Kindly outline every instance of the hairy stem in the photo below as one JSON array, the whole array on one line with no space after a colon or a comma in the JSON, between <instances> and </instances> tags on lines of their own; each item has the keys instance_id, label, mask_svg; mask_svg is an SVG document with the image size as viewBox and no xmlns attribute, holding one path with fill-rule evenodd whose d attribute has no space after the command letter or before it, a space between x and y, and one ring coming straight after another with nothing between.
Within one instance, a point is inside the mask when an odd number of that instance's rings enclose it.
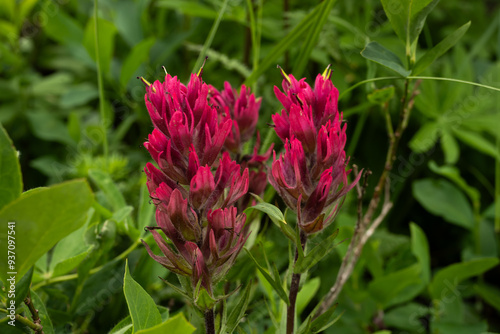
<instances>
[{"instance_id":1,"label":"hairy stem","mask_svg":"<svg viewBox=\"0 0 500 334\"><path fill-rule=\"evenodd\" d=\"M215 327L214 312L213 308L212 308L205 311L205 324L206 334L215 334Z\"/></svg>"},{"instance_id":2,"label":"hairy stem","mask_svg":"<svg viewBox=\"0 0 500 334\"><path fill-rule=\"evenodd\" d=\"M300 273L293 273L291 283L289 295L289 305L287 311L287 325L286 334L293 334L294 330L295 310L296 300L299 288L300 281L301 275ZM301 246L304 251L307 238L307 236L302 230L300 233L300 244L301 242L300 248ZM295 257L294 262L294 266L297 261L298 257L298 249L296 249Z\"/></svg>"}]
</instances>

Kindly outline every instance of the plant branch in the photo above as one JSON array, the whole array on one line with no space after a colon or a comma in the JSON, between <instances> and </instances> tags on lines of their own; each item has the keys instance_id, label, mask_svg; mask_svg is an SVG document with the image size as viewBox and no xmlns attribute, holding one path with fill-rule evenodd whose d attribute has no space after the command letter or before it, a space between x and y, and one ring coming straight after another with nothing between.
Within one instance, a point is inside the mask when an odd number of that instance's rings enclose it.
<instances>
[{"instance_id":1,"label":"plant branch","mask_svg":"<svg viewBox=\"0 0 500 334\"><path fill-rule=\"evenodd\" d=\"M357 186L358 192L358 218L355 228L353 237L346 254L343 260L335 283L325 297L314 316L316 318L330 308L330 307L337 299L344 285L350 277L366 243L377 228L388 214L393 205L390 201L390 189L388 176L393 167L399 142L405 129L406 129L411 111L420 81L415 84L411 96L409 96L409 87L410 81L406 79L401 104L400 116L397 127L393 133L388 127L389 147L386 157L384 169L375 188L367 210L364 215L360 214L360 210L359 206L366 187L366 182L362 186ZM373 217L379 206L381 196L385 187L385 199L380 213L374 220Z\"/></svg>"},{"instance_id":2,"label":"plant branch","mask_svg":"<svg viewBox=\"0 0 500 334\"><path fill-rule=\"evenodd\" d=\"M39 316L38 311L34 306L32 302L31 293L29 289L27 297L24 300L25 305L27 306L32 316L33 321L32 326L28 325L29 326L34 330L36 334L44 334L43 330L43 326L41 325L41 321ZM25 319L29 321L28 319L23 317L19 315L15 315L17 320L18 316Z\"/></svg>"}]
</instances>

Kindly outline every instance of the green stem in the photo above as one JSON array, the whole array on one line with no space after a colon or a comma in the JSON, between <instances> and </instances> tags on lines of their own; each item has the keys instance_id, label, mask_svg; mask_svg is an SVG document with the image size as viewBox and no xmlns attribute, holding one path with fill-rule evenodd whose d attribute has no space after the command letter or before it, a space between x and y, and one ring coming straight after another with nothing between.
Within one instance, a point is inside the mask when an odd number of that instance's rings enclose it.
<instances>
[{"instance_id":1,"label":"green stem","mask_svg":"<svg viewBox=\"0 0 500 334\"><path fill-rule=\"evenodd\" d=\"M38 333L43 334L42 326L33 322L30 320L18 314L17 313L15 317L16 321L17 321L35 331L35 333Z\"/></svg>"},{"instance_id":2,"label":"green stem","mask_svg":"<svg viewBox=\"0 0 500 334\"><path fill-rule=\"evenodd\" d=\"M95 33L94 38L96 59L97 73L98 82L99 98L99 106L102 125L103 135L103 149L104 155L106 162L108 159L108 153L109 151L107 135L107 125L108 121L106 116L105 107L105 100L103 84L103 80L101 70L99 46L98 13L98 0L94 0L94 11L95 29Z\"/></svg>"},{"instance_id":3,"label":"green stem","mask_svg":"<svg viewBox=\"0 0 500 334\"><path fill-rule=\"evenodd\" d=\"M339 100L352 90L364 84L377 81L402 79L403 80L413 79L420 80L429 80L446 81L460 83L467 84L496 91L500 92L500 88L495 87L481 84L474 82L456 79L450 78L433 77L421 76L412 76L404 77L392 76L390 77L382 77L369 79L361 81L348 88L342 92L339 97Z\"/></svg>"},{"instance_id":4,"label":"green stem","mask_svg":"<svg viewBox=\"0 0 500 334\"><path fill-rule=\"evenodd\" d=\"M50 284L62 282L72 280L78 278L78 273L61 276L50 278L44 281L43 281L32 287L33 290L36 290L42 287ZM122 260L134 250L136 249L139 244L142 244L140 239L134 242L131 246L111 261L110 262ZM105 266L100 266L90 270L89 273L91 275L96 273L101 270Z\"/></svg>"},{"instance_id":5,"label":"green stem","mask_svg":"<svg viewBox=\"0 0 500 334\"><path fill-rule=\"evenodd\" d=\"M206 56L206 54L211 45L219 26L221 20L223 16L227 6L228 0L225 0L222 5L222 7L220 11L219 12L218 16L213 25L205 42L192 71L192 73L197 73L197 72L201 66Z\"/></svg>"}]
</instances>

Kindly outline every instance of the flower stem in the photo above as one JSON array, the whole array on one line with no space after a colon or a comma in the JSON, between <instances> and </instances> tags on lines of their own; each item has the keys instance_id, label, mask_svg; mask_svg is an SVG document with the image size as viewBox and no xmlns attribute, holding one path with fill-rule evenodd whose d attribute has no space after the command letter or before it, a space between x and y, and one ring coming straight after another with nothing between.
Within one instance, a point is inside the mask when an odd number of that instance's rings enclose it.
<instances>
[{"instance_id":1,"label":"flower stem","mask_svg":"<svg viewBox=\"0 0 500 334\"><path fill-rule=\"evenodd\" d=\"M205 311L205 324L206 334L215 334L215 325L214 312L213 308L211 308Z\"/></svg>"},{"instance_id":2,"label":"flower stem","mask_svg":"<svg viewBox=\"0 0 500 334\"><path fill-rule=\"evenodd\" d=\"M95 50L97 73L98 84L99 98L99 106L102 125L103 137L103 148L104 156L107 162L109 149L108 145L107 134L107 126L109 121L106 115L105 106L105 100L103 82L100 60L99 45L98 19L98 0L94 0L94 9L95 31L94 40L95 46Z\"/></svg>"},{"instance_id":3,"label":"flower stem","mask_svg":"<svg viewBox=\"0 0 500 334\"><path fill-rule=\"evenodd\" d=\"M300 273L293 273L291 283L289 295L289 305L287 311L287 323L286 334L293 334L294 330L295 310L296 300L299 288L300 281L301 275ZM302 249L304 250L307 239L307 235L302 231L300 233L300 241ZM298 250L296 249L295 257L294 262L294 268L298 258Z\"/></svg>"}]
</instances>

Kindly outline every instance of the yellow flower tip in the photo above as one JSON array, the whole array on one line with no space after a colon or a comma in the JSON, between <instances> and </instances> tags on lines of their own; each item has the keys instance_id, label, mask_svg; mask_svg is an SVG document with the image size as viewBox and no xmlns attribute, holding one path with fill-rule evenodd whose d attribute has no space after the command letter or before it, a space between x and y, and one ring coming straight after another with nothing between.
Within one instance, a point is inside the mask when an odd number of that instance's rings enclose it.
<instances>
[{"instance_id":1,"label":"yellow flower tip","mask_svg":"<svg viewBox=\"0 0 500 334\"><path fill-rule=\"evenodd\" d=\"M197 75L200 79L202 77L203 69L208 58L208 56L206 56L200 69L197 74Z\"/></svg>"},{"instance_id":2,"label":"yellow flower tip","mask_svg":"<svg viewBox=\"0 0 500 334\"><path fill-rule=\"evenodd\" d=\"M141 76L142 77L136 77L139 79L148 87L150 87L152 89L153 93L156 93L156 90L152 84L146 80L146 79Z\"/></svg>"},{"instance_id":3,"label":"yellow flower tip","mask_svg":"<svg viewBox=\"0 0 500 334\"><path fill-rule=\"evenodd\" d=\"M331 67L331 64L330 64L326 67L325 71L322 74L323 78L327 80L329 80L331 78L332 70L330 67Z\"/></svg>"},{"instance_id":4,"label":"yellow flower tip","mask_svg":"<svg viewBox=\"0 0 500 334\"><path fill-rule=\"evenodd\" d=\"M279 68L284 79L287 80L288 83L291 84L291 81L289 77L286 73L281 67L280 65L277 65L277 68Z\"/></svg>"}]
</instances>

